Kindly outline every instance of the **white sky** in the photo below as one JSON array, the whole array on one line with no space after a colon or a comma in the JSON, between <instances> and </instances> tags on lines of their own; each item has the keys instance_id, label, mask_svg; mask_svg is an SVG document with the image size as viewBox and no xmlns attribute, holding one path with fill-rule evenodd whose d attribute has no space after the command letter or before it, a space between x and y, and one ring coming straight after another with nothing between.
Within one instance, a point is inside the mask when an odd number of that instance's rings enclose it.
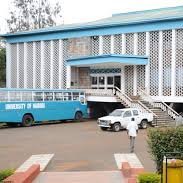
<instances>
[{"instance_id":1,"label":"white sky","mask_svg":"<svg viewBox=\"0 0 183 183\"><path fill-rule=\"evenodd\" d=\"M102 18L108 17L115 13L121 13L125 12L142 10L149 9L168 7L177 6L183 5L183 0L60 0L62 8L62 12L63 20L61 23L67 24L69 23L73 23L86 22L96 20ZM8 16L9 9L11 8L11 2L14 0L0 0L1 1L0 12L0 18L1 28L0 32L3 33L7 30L5 20ZM50 0L50 2L56 1L54 0Z\"/></svg>"}]
</instances>

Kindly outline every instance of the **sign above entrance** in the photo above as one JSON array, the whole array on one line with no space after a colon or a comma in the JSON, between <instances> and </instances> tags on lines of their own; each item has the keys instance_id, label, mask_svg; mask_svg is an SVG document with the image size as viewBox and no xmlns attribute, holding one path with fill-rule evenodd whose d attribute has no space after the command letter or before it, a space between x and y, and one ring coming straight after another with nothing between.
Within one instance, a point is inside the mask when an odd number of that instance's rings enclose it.
<instances>
[{"instance_id":1,"label":"sign above entrance","mask_svg":"<svg viewBox=\"0 0 183 183\"><path fill-rule=\"evenodd\" d=\"M78 67L86 67L95 66L93 65L99 66L106 65L110 67L111 66L117 66L119 67L121 65L147 65L148 63L148 57L146 56L127 55L115 54L109 54L107 55L103 55L91 56L68 59L67 61L67 65Z\"/></svg>"}]
</instances>

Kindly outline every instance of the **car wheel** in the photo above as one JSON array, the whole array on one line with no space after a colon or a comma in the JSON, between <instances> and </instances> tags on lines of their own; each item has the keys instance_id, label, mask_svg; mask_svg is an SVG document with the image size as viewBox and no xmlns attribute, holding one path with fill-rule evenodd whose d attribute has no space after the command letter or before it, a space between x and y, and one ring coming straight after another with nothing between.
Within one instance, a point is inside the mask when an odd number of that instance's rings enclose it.
<instances>
[{"instance_id":1,"label":"car wheel","mask_svg":"<svg viewBox=\"0 0 183 183\"><path fill-rule=\"evenodd\" d=\"M32 126L34 120L33 119L32 115L28 114L26 115L24 115L22 121L22 126L24 127L28 127Z\"/></svg>"},{"instance_id":2,"label":"car wheel","mask_svg":"<svg viewBox=\"0 0 183 183\"><path fill-rule=\"evenodd\" d=\"M108 128L109 127L100 127L102 131L106 131Z\"/></svg>"},{"instance_id":3,"label":"car wheel","mask_svg":"<svg viewBox=\"0 0 183 183\"><path fill-rule=\"evenodd\" d=\"M142 129L146 129L147 127L147 120L142 120L140 125Z\"/></svg>"},{"instance_id":4,"label":"car wheel","mask_svg":"<svg viewBox=\"0 0 183 183\"><path fill-rule=\"evenodd\" d=\"M82 121L83 120L83 116L81 112L76 112L75 116L75 120L78 121Z\"/></svg>"},{"instance_id":5,"label":"car wheel","mask_svg":"<svg viewBox=\"0 0 183 183\"><path fill-rule=\"evenodd\" d=\"M112 127L112 130L115 132L119 132L121 128L121 127L120 123L114 123Z\"/></svg>"}]
</instances>

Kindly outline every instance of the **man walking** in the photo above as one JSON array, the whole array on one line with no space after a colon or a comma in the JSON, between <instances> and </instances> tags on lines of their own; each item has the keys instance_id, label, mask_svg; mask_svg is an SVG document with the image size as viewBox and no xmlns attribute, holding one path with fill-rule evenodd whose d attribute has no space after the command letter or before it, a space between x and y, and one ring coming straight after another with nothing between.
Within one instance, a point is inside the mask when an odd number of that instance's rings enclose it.
<instances>
[{"instance_id":1,"label":"man walking","mask_svg":"<svg viewBox=\"0 0 183 183\"><path fill-rule=\"evenodd\" d=\"M134 118L133 117L130 123L128 123L127 128L127 133L130 139L130 153L133 153L134 151L135 138L137 135L138 131L138 127L137 123L136 123Z\"/></svg>"}]
</instances>

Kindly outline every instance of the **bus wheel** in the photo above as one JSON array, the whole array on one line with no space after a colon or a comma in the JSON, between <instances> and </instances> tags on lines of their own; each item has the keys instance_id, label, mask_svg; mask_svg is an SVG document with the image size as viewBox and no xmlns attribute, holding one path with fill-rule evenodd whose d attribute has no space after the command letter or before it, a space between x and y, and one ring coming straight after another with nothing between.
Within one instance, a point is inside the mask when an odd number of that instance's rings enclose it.
<instances>
[{"instance_id":1,"label":"bus wheel","mask_svg":"<svg viewBox=\"0 0 183 183\"><path fill-rule=\"evenodd\" d=\"M76 112L75 116L75 120L78 121L82 121L83 120L83 116L81 112Z\"/></svg>"},{"instance_id":2,"label":"bus wheel","mask_svg":"<svg viewBox=\"0 0 183 183\"><path fill-rule=\"evenodd\" d=\"M24 115L22 121L22 126L24 127L28 127L32 125L33 123L33 119L32 115L26 114L28 115Z\"/></svg>"}]
</instances>

